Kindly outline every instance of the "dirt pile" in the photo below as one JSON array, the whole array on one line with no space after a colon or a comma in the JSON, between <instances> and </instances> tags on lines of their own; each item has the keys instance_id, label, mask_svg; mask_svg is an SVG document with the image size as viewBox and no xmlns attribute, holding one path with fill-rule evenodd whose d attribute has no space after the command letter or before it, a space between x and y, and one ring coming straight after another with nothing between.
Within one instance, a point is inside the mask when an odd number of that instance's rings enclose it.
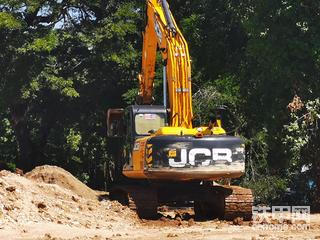
<instances>
[{"instance_id":1,"label":"dirt pile","mask_svg":"<svg viewBox=\"0 0 320 240\"><path fill-rule=\"evenodd\" d=\"M46 165L37 167L30 172L26 173L25 176L27 178L35 181L41 183L56 184L63 188L71 190L74 193L82 197L90 199L97 199L97 193L91 189L84 184L67 171L59 167Z\"/></svg>"},{"instance_id":2,"label":"dirt pile","mask_svg":"<svg viewBox=\"0 0 320 240\"><path fill-rule=\"evenodd\" d=\"M0 171L0 229L17 229L26 224L35 224L40 223L45 226L45 224L51 223L73 227L101 229L110 229L110 222L119 221L125 224L131 225L135 223L136 219L135 213L116 202L106 200L100 201L97 200L97 194L92 190L73 177L71 174L60 168L47 166L43 166L35 169L24 177L7 171Z\"/></svg>"}]
</instances>

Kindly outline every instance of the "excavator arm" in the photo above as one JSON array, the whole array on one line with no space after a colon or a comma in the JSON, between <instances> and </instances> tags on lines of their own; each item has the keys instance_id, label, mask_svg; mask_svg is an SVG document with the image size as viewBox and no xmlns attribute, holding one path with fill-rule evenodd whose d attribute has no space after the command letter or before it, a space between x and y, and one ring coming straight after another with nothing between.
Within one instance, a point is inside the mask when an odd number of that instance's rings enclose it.
<instances>
[{"instance_id":1,"label":"excavator arm","mask_svg":"<svg viewBox=\"0 0 320 240\"><path fill-rule=\"evenodd\" d=\"M169 9L169 6L166 0L147 0L147 22L143 37L142 68L141 74L139 74L139 83L140 87L139 94L140 103L145 105L152 104L153 100L153 86L155 75L156 54L158 49L160 50L165 68L166 77L163 81L167 81L170 109L170 125L174 127L181 127L192 128L192 120L193 116L192 107L191 76L191 64L188 46Z\"/></svg>"}]
</instances>

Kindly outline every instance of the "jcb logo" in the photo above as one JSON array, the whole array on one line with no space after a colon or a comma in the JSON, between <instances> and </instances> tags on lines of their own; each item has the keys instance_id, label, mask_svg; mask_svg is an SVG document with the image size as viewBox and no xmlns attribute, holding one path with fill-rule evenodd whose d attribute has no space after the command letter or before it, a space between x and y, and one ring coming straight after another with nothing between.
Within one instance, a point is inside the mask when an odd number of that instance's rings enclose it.
<instances>
[{"instance_id":1,"label":"jcb logo","mask_svg":"<svg viewBox=\"0 0 320 240\"><path fill-rule=\"evenodd\" d=\"M223 161L232 162L232 153L231 149L227 148L215 148L211 150L206 148L194 148L189 151L189 153L188 154L187 149L181 149L181 152L180 161L177 161L173 158L169 158L169 164L171 167L180 168L184 167L187 165L195 166L196 164L196 157L197 155L201 155L203 159L201 159L201 166L209 166L212 161Z\"/></svg>"}]
</instances>

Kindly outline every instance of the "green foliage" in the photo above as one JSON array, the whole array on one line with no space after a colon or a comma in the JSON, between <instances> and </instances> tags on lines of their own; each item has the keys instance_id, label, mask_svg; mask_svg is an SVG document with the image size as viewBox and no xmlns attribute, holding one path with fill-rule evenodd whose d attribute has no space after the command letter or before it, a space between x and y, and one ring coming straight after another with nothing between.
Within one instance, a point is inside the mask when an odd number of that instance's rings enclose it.
<instances>
[{"instance_id":1,"label":"green foliage","mask_svg":"<svg viewBox=\"0 0 320 240\"><path fill-rule=\"evenodd\" d=\"M50 52L55 49L58 45L58 37L56 32L50 32L50 33L46 35L43 37L34 39L32 43L28 43L26 46L26 47L19 49L20 51L24 53L29 52L37 53L46 52Z\"/></svg>"},{"instance_id":2,"label":"green foliage","mask_svg":"<svg viewBox=\"0 0 320 240\"><path fill-rule=\"evenodd\" d=\"M3 28L14 30L12 29L20 29L22 26L21 22L15 18L12 14L5 12L0 12L0 29L4 29Z\"/></svg>"},{"instance_id":3,"label":"green foliage","mask_svg":"<svg viewBox=\"0 0 320 240\"><path fill-rule=\"evenodd\" d=\"M17 156L16 141L15 135L10 123L9 119L8 118L7 119L5 114L0 114L0 166L4 165L9 169L14 169L16 157Z\"/></svg>"},{"instance_id":4,"label":"green foliage","mask_svg":"<svg viewBox=\"0 0 320 240\"><path fill-rule=\"evenodd\" d=\"M3 143L11 142L11 144L14 140L14 133L10 126L10 123L8 119L7 118L3 118L1 123L2 129L2 133L0 138L0 142Z\"/></svg>"},{"instance_id":5,"label":"green foliage","mask_svg":"<svg viewBox=\"0 0 320 240\"><path fill-rule=\"evenodd\" d=\"M318 98L314 100L306 102L305 106L303 105L298 109L293 109L290 115L290 121L289 125L285 125L284 128L287 133L283 140L289 147L290 152L292 156L292 160L291 165L294 166L301 166L303 160L302 151L312 140L313 136L317 134L319 121L320 117L320 99Z\"/></svg>"},{"instance_id":6,"label":"green foliage","mask_svg":"<svg viewBox=\"0 0 320 240\"><path fill-rule=\"evenodd\" d=\"M302 185L299 190L303 192L307 193L309 204L310 202L315 210L316 208L320 209L320 192L318 187L317 187L320 182L319 172L320 166L319 162L320 146L320 133L319 129L320 117L320 99L309 100L304 103L302 101L298 96L295 96L293 100L289 105L291 111L289 124L284 126L285 131L285 135L283 139L284 144L287 146L290 157L289 166L288 165L289 171L288 175L292 176L294 186L298 184L296 179L302 178L314 183L316 185L310 188L307 184Z\"/></svg>"},{"instance_id":7,"label":"green foliage","mask_svg":"<svg viewBox=\"0 0 320 240\"><path fill-rule=\"evenodd\" d=\"M140 16L133 1L101 3L100 1L74 1L52 2L31 0L26 2L10 1L1 1L0 28L0 72L0 111L1 117L0 134L1 138L0 147L0 160L10 164L15 162L19 168L27 170L39 164L53 164L62 166L92 184L98 185L102 182L99 178L100 167L106 159L104 113L106 108L122 104L122 94L135 85L136 81L138 50L140 35L137 31ZM84 178L82 172L87 174Z\"/></svg>"},{"instance_id":8,"label":"green foliage","mask_svg":"<svg viewBox=\"0 0 320 240\"><path fill-rule=\"evenodd\" d=\"M78 177L80 181L81 181L85 184L88 184L89 182L90 176L86 173L80 173L80 176Z\"/></svg>"},{"instance_id":9,"label":"green foliage","mask_svg":"<svg viewBox=\"0 0 320 240\"><path fill-rule=\"evenodd\" d=\"M210 114L212 110L218 106L221 98L221 94L212 86L208 85L210 86L204 86L196 92L193 95L193 102L194 108L193 106L194 114L195 118L199 121L199 125L205 125L208 121L209 114ZM204 111L204 109L208 110L210 111Z\"/></svg>"},{"instance_id":10,"label":"green foliage","mask_svg":"<svg viewBox=\"0 0 320 240\"><path fill-rule=\"evenodd\" d=\"M75 132L75 130L74 129L70 129L69 132L66 137L66 141L67 145L70 150L75 152L79 150L79 146L81 141L81 136L79 132Z\"/></svg>"},{"instance_id":11,"label":"green foliage","mask_svg":"<svg viewBox=\"0 0 320 240\"><path fill-rule=\"evenodd\" d=\"M259 133L258 131L254 136L249 139L246 139L245 143L246 147L246 163L247 169L245 177L245 181L252 181L254 182L264 177L265 176L269 176L270 174L267 159L269 148L267 144L267 142L268 134L266 129L262 129Z\"/></svg>"},{"instance_id":12,"label":"green foliage","mask_svg":"<svg viewBox=\"0 0 320 240\"><path fill-rule=\"evenodd\" d=\"M282 201L282 199L287 189L287 184L286 180L279 177L273 176L265 176L262 178L260 178L254 181L245 182L243 185L244 187L251 188L255 197L255 203L258 204L276 204Z\"/></svg>"},{"instance_id":13,"label":"green foliage","mask_svg":"<svg viewBox=\"0 0 320 240\"><path fill-rule=\"evenodd\" d=\"M131 88L133 89L129 89L126 93L125 92L122 96L124 100L126 103L126 104L130 105L130 104L134 103L139 90L136 88Z\"/></svg>"},{"instance_id":14,"label":"green foliage","mask_svg":"<svg viewBox=\"0 0 320 240\"><path fill-rule=\"evenodd\" d=\"M227 74L219 76L214 82L214 84L218 90L221 94L220 103L218 104L231 106L235 108L236 108L241 105L241 97L240 92L239 79L237 79L237 76L233 75L227 73Z\"/></svg>"}]
</instances>

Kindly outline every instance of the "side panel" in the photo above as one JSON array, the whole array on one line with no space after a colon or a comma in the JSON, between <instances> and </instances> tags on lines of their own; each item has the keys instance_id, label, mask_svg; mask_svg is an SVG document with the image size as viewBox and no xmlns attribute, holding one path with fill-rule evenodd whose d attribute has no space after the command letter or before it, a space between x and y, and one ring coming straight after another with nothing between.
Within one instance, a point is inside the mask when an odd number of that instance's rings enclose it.
<instances>
[{"instance_id":1,"label":"side panel","mask_svg":"<svg viewBox=\"0 0 320 240\"><path fill-rule=\"evenodd\" d=\"M143 158L144 166L139 165L139 174L135 174L126 172L125 175L132 178L145 178L152 179L175 180L181 181L186 180L214 180L224 178L237 178L244 174L245 168L245 161L244 146L243 142L240 138L228 136L209 136L201 138L195 138L191 136L158 136L145 139L144 149L145 155L141 151L141 142L140 145L140 150L133 154L138 164L138 158Z\"/></svg>"},{"instance_id":2,"label":"side panel","mask_svg":"<svg viewBox=\"0 0 320 240\"><path fill-rule=\"evenodd\" d=\"M138 139L135 143L133 149L132 157L133 159L133 167L134 171L143 171L144 169L145 150L146 139Z\"/></svg>"},{"instance_id":3,"label":"side panel","mask_svg":"<svg viewBox=\"0 0 320 240\"><path fill-rule=\"evenodd\" d=\"M151 168L161 168L165 167L176 168L194 168L219 165L228 166L236 164L244 163L244 146L242 141L240 138L229 136L206 136L201 138L197 138L190 136L158 136L150 139L147 144L152 145L153 153L152 155L153 159L153 163Z\"/></svg>"},{"instance_id":4,"label":"side panel","mask_svg":"<svg viewBox=\"0 0 320 240\"><path fill-rule=\"evenodd\" d=\"M147 142L147 146L152 147L152 163L149 163L148 167L145 172L148 178L152 178L178 180L214 180L224 178L237 178L244 174L245 170L245 153L243 141L239 138L230 136L208 136L201 138L195 138L191 136L161 136L152 138Z\"/></svg>"},{"instance_id":5,"label":"side panel","mask_svg":"<svg viewBox=\"0 0 320 240\"><path fill-rule=\"evenodd\" d=\"M150 137L146 137L144 138L140 138L135 141L133 147L132 151L131 160L133 164L133 166L129 166L125 165L123 169L123 173L126 177L130 178L139 179L146 179L147 177L145 174L145 161L146 151L145 153L146 147L146 143L149 138Z\"/></svg>"}]
</instances>

